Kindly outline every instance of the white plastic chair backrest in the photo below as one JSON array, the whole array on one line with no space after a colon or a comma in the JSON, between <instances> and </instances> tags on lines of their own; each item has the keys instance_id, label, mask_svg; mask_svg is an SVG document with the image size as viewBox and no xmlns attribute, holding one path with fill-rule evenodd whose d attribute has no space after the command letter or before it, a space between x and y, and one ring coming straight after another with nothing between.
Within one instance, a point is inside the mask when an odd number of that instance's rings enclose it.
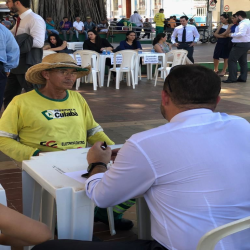
<instances>
[{"instance_id":1,"label":"white plastic chair backrest","mask_svg":"<svg viewBox=\"0 0 250 250\"><path fill-rule=\"evenodd\" d=\"M43 50L43 58L48 55L52 54L57 53L57 52L49 50Z\"/></svg>"},{"instance_id":2,"label":"white plastic chair backrest","mask_svg":"<svg viewBox=\"0 0 250 250\"><path fill-rule=\"evenodd\" d=\"M74 53L74 54L75 59L77 54L81 56L81 66L84 67L91 65L92 68L96 70L99 70L99 68L100 54L94 51L88 50L79 50L75 52Z\"/></svg>"},{"instance_id":3,"label":"white plastic chair backrest","mask_svg":"<svg viewBox=\"0 0 250 250\"><path fill-rule=\"evenodd\" d=\"M167 62L169 62L169 58L173 57L172 67L176 66L177 65L181 65L185 64L186 59L188 52L185 50L173 50L167 53L166 54L165 64L167 65Z\"/></svg>"},{"instance_id":4,"label":"white plastic chair backrest","mask_svg":"<svg viewBox=\"0 0 250 250\"><path fill-rule=\"evenodd\" d=\"M245 218L244 218L224 225L216 228L210 231L203 236L200 240L196 249L197 250L214 250L214 248L218 241L227 236L244 230L250 228L250 216ZM239 248L235 248L240 250L240 245Z\"/></svg>"},{"instance_id":5,"label":"white plastic chair backrest","mask_svg":"<svg viewBox=\"0 0 250 250\"><path fill-rule=\"evenodd\" d=\"M123 51L119 51L114 54L114 63L113 68L116 68L116 56L118 55L122 55L122 65L121 63L120 68L129 68L127 69L132 70L134 69L137 55L137 52L133 50L121 50Z\"/></svg>"}]
</instances>

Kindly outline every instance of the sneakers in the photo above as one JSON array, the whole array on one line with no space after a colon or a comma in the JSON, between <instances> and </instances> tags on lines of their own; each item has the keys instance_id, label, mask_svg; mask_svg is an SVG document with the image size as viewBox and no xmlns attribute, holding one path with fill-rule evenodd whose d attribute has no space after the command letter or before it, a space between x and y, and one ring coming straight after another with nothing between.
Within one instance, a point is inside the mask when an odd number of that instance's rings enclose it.
<instances>
[{"instance_id":1,"label":"sneakers","mask_svg":"<svg viewBox=\"0 0 250 250\"><path fill-rule=\"evenodd\" d=\"M118 230L129 230L134 226L133 222L127 219L121 218L122 219L114 220L115 229ZM109 222L98 218L99 217L95 217L94 220L95 222L99 221L107 225L109 225Z\"/></svg>"}]
</instances>

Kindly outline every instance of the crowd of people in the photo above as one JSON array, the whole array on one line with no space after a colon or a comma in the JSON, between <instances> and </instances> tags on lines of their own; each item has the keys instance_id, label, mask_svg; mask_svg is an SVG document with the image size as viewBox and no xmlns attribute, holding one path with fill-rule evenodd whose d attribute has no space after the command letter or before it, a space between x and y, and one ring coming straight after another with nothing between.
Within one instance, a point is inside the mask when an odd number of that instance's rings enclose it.
<instances>
[{"instance_id":1,"label":"crowd of people","mask_svg":"<svg viewBox=\"0 0 250 250\"><path fill-rule=\"evenodd\" d=\"M39 156L41 152L56 151L86 147L87 143L94 145L89 151L87 158L89 164L86 185L86 194L96 203L95 220L108 224L107 207L113 207L115 229L128 230L133 227L132 221L123 218L123 213L136 203L134 198L144 194L151 213L151 229L153 240L126 242L85 242L69 240L48 241L53 237L45 225L30 219L1 205L0 236L0 244L15 246L37 245L33 250L54 249L143 249L181 249L195 249L202 235L218 226L249 216L250 201L248 176L250 163L249 153L250 145L247 139L250 134L250 124L242 118L216 112L215 109L220 100L221 80L218 74L218 58L224 58L223 75L229 62L229 78L225 82L245 82L247 78L246 54L250 47L250 23L244 11L234 13L232 26L227 15L221 15L221 25L214 35L219 39L214 52L215 71L198 65L182 65L173 67L165 80L161 96L161 115L170 122L157 128L134 135L119 149L102 148L104 140L109 146L115 143L104 132L101 126L96 122L86 101L80 93L71 90L77 78L88 75L91 70L90 66L83 68L77 65L75 60L68 54L67 37L71 40L74 30L78 38L81 33L87 36L82 48L100 53L104 51L134 50L138 51L143 49L139 40L141 28L145 28L145 35L150 33L150 25L147 19L144 24L136 11L130 21L137 24L134 30L127 31L125 39L115 48L104 38L100 37L99 32L106 32L108 25L105 19L98 27L89 17L84 24L78 16L73 24L65 17L60 23L64 40L60 38L54 22L51 17L43 18L31 10L29 0L8 0L5 5L18 16L11 32L0 23L0 106L3 98L5 110L0 120L0 150L10 157L18 161L28 160L33 156ZM164 32L165 19L162 8L155 17L157 35L153 42L154 50L159 53L168 53L172 46L187 50L189 59L193 61L193 48L200 37L194 24L188 24L188 17L182 16L179 21L175 17L169 18L174 29L171 39L171 44L167 42L167 36ZM218 249L234 250L236 241L238 249L250 249L248 238L249 229L222 240ZM62 52L42 57L45 49ZM41 143L52 139L56 142L56 147ZM115 160L113 165L107 172L107 165L111 159ZM240 75L237 79L237 60L241 68ZM43 46L47 33L49 44ZM106 63L110 68L111 62L107 59ZM27 92L21 95L22 88Z\"/></svg>"}]
</instances>

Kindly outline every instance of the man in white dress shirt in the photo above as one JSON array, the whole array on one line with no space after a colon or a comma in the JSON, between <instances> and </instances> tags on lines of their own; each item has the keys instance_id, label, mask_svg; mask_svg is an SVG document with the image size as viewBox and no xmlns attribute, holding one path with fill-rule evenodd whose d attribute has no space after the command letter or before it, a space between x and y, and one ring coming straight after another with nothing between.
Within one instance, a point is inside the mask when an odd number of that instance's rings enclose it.
<instances>
[{"instance_id":1,"label":"man in white dress shirt","mask_svg":"<svg viewBox=\"0 0 250 250\"><path fill-rule=\"evenodd\" d=\"M79 41L79 34L84 34L85 38L83 39L86 40L88 39L88 36L86 30L84 28L84 24L81 20L80 22L80 17L76 17L76 19L74 20L77 20L73 23L73 27L76 34L77 41Z\"/></svg>"},{"instance_id":2,"label":"man in white dress shirt","mask_svg":"<svg viewBox=\"0 0 250 250\"><path fill-rule=\"evenodd\" d=\"M188 55L187 56L191 62L192 61L194 63L193 55L194 47L197 43L199 40L199 38L200 36L196 27L192 25L188 24L188 17L186 16L182 16L181 18L180 16L180 21L181 25L176 27L173 32L172 35L171 40L172 44L178 48L176 49L183 49L188 51ZM177 40L176 42L176 38L177 36Z\"/></svg>"},{"instance_id":3,"label":"man in white dress shirt","mask_svg":"<svg viewBox=\"0 0 250 250\"><path fill-rule=\"evenodd\" d=\"M11 101L15 96L20 94L23 88L27 92L33 89L32 85L26 82L25 78L25 74L28 68L35 64L40 63L42 60L43 51L42 48L44 45L46 26L44 21L42 17L34 13L30 8L30 0L7 0L6 5L10 10L12 12L19 15L16 24L11 31L14 36L15 36L20 48L20 58L18 67L12 70L11 70L6 87L4 95L4 103L5 109Z\"/></svg>"},{"instance_id":4,"label":"man in white dress shirt","mask_svg":"<svg viewBox=\"0 0 250 250\"><path fill-rule=\"evenodd\" d=\"M141 28L143 24L143 22L142 17L137 13L139 12L135 11L134 12L133 16L132 14L129 20L131 22L135 24L136 24L137 27L140 27L135 29L137 35L137 39L140 39Z\"/></svg>"},{"instance_id":5,"label":"man in white dress shirt","mask_svg":"<svg viewBox=\"0 0 250 250\"><path fill-rule=\"evenodd\" d=\"M63 249L87 250L92 249L107 249L112 250L121 249L143 249L194 250L202 236L209 231L224 224L249 216L250 206L249 190L250 162L250 125L245 119L213 111L220 99L221 81L219 76L210 69L197 65L181 65L173 68L165 81L161 97L161 114L170 122L162 126L133 135L119 151L114 163L107 172L105 165L110 161L112 150L108 147L103 149L101 142L96 143L89 151L87 158L91 168L85 186L87 195L100 207L109 207L134 197L144 196L151 213L151 234L154 241L116 242L104 242L52 241L43 244L33 250ZM250 229L243 231L225 238L216 245L216 250L250 249L250 243L249 239Z\"/></svg>"},{"instance_id":6,"label":"man in white dress shirt","mask_svg":"<svg viewBox=\"0 0 250 250\"><path fill-rule=\"evenodd\" d=\"M225 83L242 82L246 82L247 78L248 71L247 54L249 49L250 51L250 20L245 17L247 17L246 12L242 11L239 11L234 14L239 24L236 28L234 33L230 33L228 37L232 37L232 40L233 46L230 52L228 63L229 76L227 80L223 81ZM240 74L238 78L237 77L237 62L239 62L240 68Z\"/></svg>"}]
</instances>

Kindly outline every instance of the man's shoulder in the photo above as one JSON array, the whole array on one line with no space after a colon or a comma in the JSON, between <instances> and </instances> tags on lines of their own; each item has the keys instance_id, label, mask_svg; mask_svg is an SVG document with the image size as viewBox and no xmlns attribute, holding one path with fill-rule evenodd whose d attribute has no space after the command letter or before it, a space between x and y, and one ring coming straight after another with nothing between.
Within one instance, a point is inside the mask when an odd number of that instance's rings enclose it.
<instances>
[{"instance_id":1,"label":"man's shoulder","mask_svg":"<svg viewBox=\"0 0 250 250\"><path fill-rule=\"evenodd\" d=\"M34 97L37 98L37 94L38 95L36 91L34 90L30 91L16 96L12 99L11 103L17 104L20 105L25 102L26 103L30 101L32 102L32 98Z\"/></svg>"},{"instance_id":2,"label":"man's shoulder","mask_svg":"<svg viewBox=\"0 0 250 250\"><path fill-rule=\"evenodd\" d=\"M29 12L29 14L32 19L41 20L44 22L44 20L41 16L37 14L32 11L30 14Z\"/></svg>"},{"instance_id":3,"label":"man's shoulder","mask_svg":"<svg viewBox=\"0 0 250 250\"><path fill-rule=\"evenodd\" d=\"M68 90L69 96L71 98L75 99L79 99L81 101L86 102L86 101L81 94L77 92L72 90Z\"/></svg>"}]
</instances>

